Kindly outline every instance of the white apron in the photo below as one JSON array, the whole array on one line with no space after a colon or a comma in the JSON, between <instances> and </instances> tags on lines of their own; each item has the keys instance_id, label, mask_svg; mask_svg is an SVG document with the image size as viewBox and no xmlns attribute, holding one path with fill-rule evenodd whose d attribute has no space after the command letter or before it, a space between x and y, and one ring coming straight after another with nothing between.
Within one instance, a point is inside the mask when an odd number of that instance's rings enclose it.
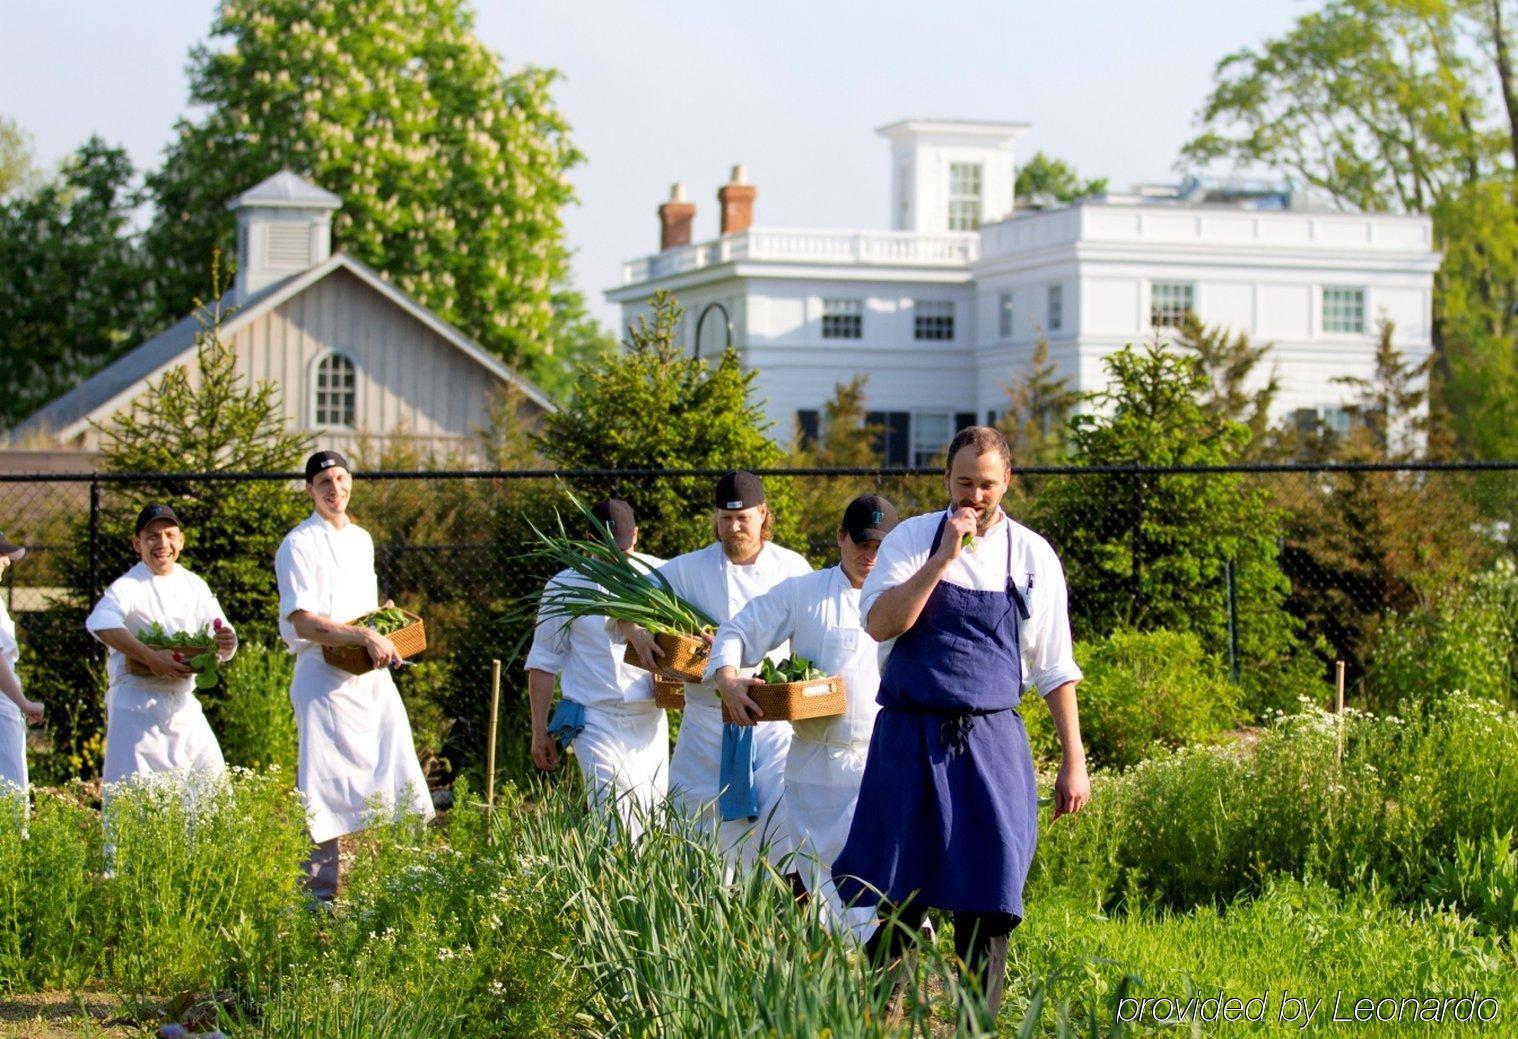
<instances>
[{"instance_id":1,"label":"white apron","mask_svg":"<svg viewBox=\"0 0 1518 1039\"><path fill-rule=\"evenodd\" d=\"M281 592L281 628L298 653L290 694L299 733L297 785L306 803L311 836L317 844L356 831L383 819L413 812L430 819L434 812L425 777L419 765L407 713L388 669L355 675L326 664L320 646L295 638L287 616L300 608L344 623L379 607L372 541L365 531L352 525L335 532L315 513L288 536L275 557Z\"/></svg>"},{"instance_id":2,"label":"white apron","mask_svg":"<svg viewBox=\"0 0 1518 1039\"><path fill-rule=\"evenodd\" d=\"M669 760L667 719L665 712L646 701L619 710L585 706L585 727L573 742L574 755L583 775L590 807L610 824L615 818L630 839L642 833L643 825L667 795Z\"/></svg>"},{"instance_id":3,"label":"white apron","mask_svg":"<svg viewBox=\"0 0 1518 1039\"><path fill-rule=\"evenodd\" d=\"M24 793L28 786L28 774L26 758L26 721L20 710L8 697L0 693L0 788L17 787ZM19 657L19 650L14 623L4 605L0 602L0 649L14 671Z\"/></svg>"}]
</instances>

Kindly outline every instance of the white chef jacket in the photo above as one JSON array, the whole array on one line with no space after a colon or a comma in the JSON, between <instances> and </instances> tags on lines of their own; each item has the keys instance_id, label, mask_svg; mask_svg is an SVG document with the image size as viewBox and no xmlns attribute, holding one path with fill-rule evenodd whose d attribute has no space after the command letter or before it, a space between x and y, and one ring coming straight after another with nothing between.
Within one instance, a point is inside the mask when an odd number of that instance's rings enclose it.
<instances>
[{"instance_id":1,"label":"white chef jacket","mask_svg":"<svg viewBox=\"0 0 1518 1039\"><path fill-rule=\"evenodd\" d=\"M203 579L176 563L168 575L156 576L145 563L139 562L109 586L86 620L86 629L92 634L111 629L126 629L133 637L156 621L170 636L176 632L206 633L217 619L227 623L221 606ZM109 683L108 702L120 692L142 697L152 697L188 693L194 689L194 678L168 679L128 673L125 655L112 647L108 654L107 668Z\"/></svg>"},{"instance_id":2,"label":"white chef jacket","mask_svg":"<svg viewBox=\"0 0 1518 1039\"><path fill-rule=\"evenodd\" d=\"M750 600L737 615L722 625L717 632L706 677L709 681L722 666L753 667L775 646L789 642L791 652L805 658L830 675L840 675L844 681L849 709L843 716L809 719L792 723L797 733L820 741L867 742L873 727L879 679L876 643L862 629L859 611L861 591L854 588L841 566L788 578L765 593Z\"/></svg>"},{"instance_id":3,"label":"white chef jacket","mask_svg":"<svg viewBox=\"0 0 1518 1039\"><path fill-rule=\"evenodd\" d=\"M0 694L0 794L4 794L8 783L24 791L29 783L25 753L26 747L26 721L20 710L7 695ZM0 600L0 655L4 655L14 671L19 657L19 647L16 637L16 626Z\"/></svg>"},{"instance_id":4,"label":"white chef jacket","mask_svg":"<svg viewBox=\"0 0 1518 1039\"><path fill-rule=\"evenodd\" d=\"M582 617L569 621L562 617L545 617L540 611L525 667L557 675L563 697L584 706L620 712L626 705L651 705L653 694L652 677L646 670L624 663L625 642L615 641L602 617ZM590 582L567 567L549 580L545 587L545 597L560 587L590 587ZM658 568L664 561L648 555L636 554L631 557L648 570Z\"/></svg>"},{"instance_id":5,"label":"white chef jacket","mask_svg":"<svg viewBox=\"0 0 1518 1039\"><path fill-rule=\"evenodd\" d=\"M301 610L345 624L379 607L379 595L372 537L354 522L336 529L315 512L290 532L276 553L275 564L280 592L280 631L297 658L290 694L300 736L297 784L307 804L311 837L318 843L365 828L378 815L414 813L430 819L435 811L417 758L409 720L388 668L355 675L327 664L317 643L297 637L289 615Z\"/></svg>"},{"instance_id":6,"label":"white chef jacket","mask_svg":"<svg viewBox=\"0 0 1518 1039\"><path fill-rule=\"evenodd\" d=\"M697 606L720 624L730 619L753 597L767 591L786 578L811 572L811 567L800 554L770 542L764 544L755 562L746 566L735 565L729 561L720 542L713 542L704 548L675 557L659 567L659 573L665 577L679 596Z\"/></svg>"},{"instance_id":7,"label":"white chef jacket","mask_svg":"<svg viewBox=\"0 0 1518 1039\"><path fill-rule=\"evenodd\" d=\"M1030 616L1019 624L1022 669L1021 688L1035 687L1045 696L1066 682L1077 681L1083 676L1074 659L1068 612L1068 592L1061 564L1047 540L998 511L996 522L970 549L962 550L944 572L941 580L960 587L984 591L1003 590L1006 586L1010 551L1012 580L1028 605ZM928 561L939 522L955 510L946 510L901 521L881 542L874 568L862 587L861 614L866 619L879 594L910 579ZM879 662L882 674L895 639L880 643Z\"/></svg>"}]
</instances>

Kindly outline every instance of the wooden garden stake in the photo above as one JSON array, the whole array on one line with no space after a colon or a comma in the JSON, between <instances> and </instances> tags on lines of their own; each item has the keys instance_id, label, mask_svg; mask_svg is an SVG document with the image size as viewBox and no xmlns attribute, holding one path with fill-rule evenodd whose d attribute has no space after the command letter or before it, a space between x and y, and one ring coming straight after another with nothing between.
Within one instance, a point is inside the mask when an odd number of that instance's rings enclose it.
<instances>
[{"instance_id":1,"label":"wooden garden stake","mask_svg":"<svg viewBox=\"0 0 1518 1039\"><path fill-rule=\"evenodd\" d=\"M493 821L494 791L496 766L497 732L501 675L501 660L492 659L492 692L488 731L486 790L487 819ZM490 835L493 841L493 828Z\"/></svg>"},{"instance_id":2,"label":"wooden garden stake","mask_svg":"<svg viewBox=\"0 0 1518 1039\"><path fill-rule=\"evenodd\" d=\"M1336 661L1336 692L1335 705L1336 723L1337 761L1342 765L1344 727L1344 702L1345 698L1346 666L1343 660Z\"/></svg>"}]
</instances>

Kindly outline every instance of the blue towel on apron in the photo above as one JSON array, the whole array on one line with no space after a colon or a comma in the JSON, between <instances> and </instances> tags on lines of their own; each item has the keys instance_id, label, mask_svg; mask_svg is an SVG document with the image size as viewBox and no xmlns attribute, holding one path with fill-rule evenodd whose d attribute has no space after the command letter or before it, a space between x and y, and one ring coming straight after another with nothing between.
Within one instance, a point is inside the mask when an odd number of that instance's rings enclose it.
<instances>
[{"instance_id":1,"label":"blue towel on apron","mask_svg":"<svg viewBox=\"0 0 1518 1039\"><path fill-rule=\"evenodd\" d=\"M573 742L585 728L585 710L582 704L562 698L553 712L547 727L547 733L566 747Z\"/></svg>"},{"instance_id":2,"label":"blue towel on apron","mask_svg":"<svg viewBox=\"0 0 1518 1039\"><path fill-rule=\"evenodd\" d=\"M759 813L758 795L754 783L755 767L754 726L742 726L724 722L719 773L719 810L722 821L755 820Z\"/></svg>"}]
</instances>

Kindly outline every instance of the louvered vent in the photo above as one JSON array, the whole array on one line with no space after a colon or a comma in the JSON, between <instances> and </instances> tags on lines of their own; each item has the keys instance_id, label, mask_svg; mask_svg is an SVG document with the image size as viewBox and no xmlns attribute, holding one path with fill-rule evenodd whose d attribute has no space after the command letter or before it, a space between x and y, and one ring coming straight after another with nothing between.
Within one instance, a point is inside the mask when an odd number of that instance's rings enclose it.
<instances>
[{"instance_id":1,"label":"louvered vent","mask_svg":"<svg viewBox=\"0 0 1518 1039\"><path fill-rule=\"evenodd\" d=\"M272 223L267 226L265 263L270 267L293 268L306 268L310 263L310 229L306 222L294 223Z\"/></svg>"}]
</instances>

